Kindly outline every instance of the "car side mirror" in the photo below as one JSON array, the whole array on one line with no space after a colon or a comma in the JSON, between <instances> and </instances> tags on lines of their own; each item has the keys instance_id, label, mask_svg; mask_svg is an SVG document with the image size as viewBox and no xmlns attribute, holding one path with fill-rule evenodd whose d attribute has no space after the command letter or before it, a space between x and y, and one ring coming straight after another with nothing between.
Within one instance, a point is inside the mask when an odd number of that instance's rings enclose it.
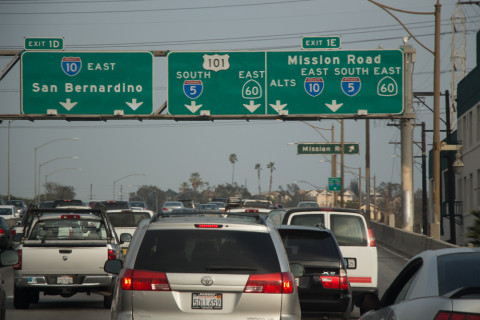
<instances>
[{"instance_id":1,"label":"car side mirror","mask_svg":"<svg viewBox=\"0 0 480 320\"><path fill-rule=\"evenodd\" d=\"M304 270L304 266L301 264L296 263L292 263L291 265L290 263L290 268L294 276L295 277L299 277L303 276L305 271Z\"/></svg>"},{"instance_id":2,"label":"car side mirror","mask_svg":"<svg viewBox=\"0 0 480 320\"><path fill-rule=\"evenodd\" d=\"M19 260L19 255L17 251L13 250L4 250L0 255L0 265L3 266L11 266L17 264Z\"/></svg>"},{"instance_id":3,"label":"car side mirror","mask_svg":"<svg viewBox=\"0 0 480 320\"><path fill-rule=\"evenodd\" d=\"M123 261L121 260L116 259L112 260L107 260L104 265L104 270L105 272L118 275L120 272L123 266Z\"/></svg>"},{"instance_id":4,"label":"car side mirror","mask_svg":"<svg viewBox=\"0 0 480 320\"><path fill-rule=\"evenodd\" d=\"M379 310L381 306L380 301L377 294L368 292L366 293L362 293L358 295L355 299L354 304L361 309L363 313L373 310Z\"/></svg>"},{"instance_id":5,"label":"car side mirror","mask_svg":"<svg viewBox=\"0 0 480 320\"><path fill-rule=\"evenodd\" d=\"M120 241L122 244L126 242L131 242L132 238L132 235L128 233L122 233L120 236Z\"/></svg>"}]
</instances>

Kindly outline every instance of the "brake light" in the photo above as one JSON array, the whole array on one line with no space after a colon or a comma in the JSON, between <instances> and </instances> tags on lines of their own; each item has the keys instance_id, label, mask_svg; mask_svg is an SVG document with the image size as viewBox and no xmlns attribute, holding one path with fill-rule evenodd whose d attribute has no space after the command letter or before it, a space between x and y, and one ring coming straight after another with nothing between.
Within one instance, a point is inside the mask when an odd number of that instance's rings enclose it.
<instances>
[{"instance_id":1,"label":"brake light","mask_svg":"<svg viewBox=\"0 0 480 320\"><path fill-rule=\"evenodd\" d=\"M2 229L0 229L0 235L4 235L5 233L6 232Z\"/></svg>"},{"instance_id":2,"label":"brake light","mask_svg":"<svg viewBox=\"0 0 480 320\"><path fill-rule=\"evenodd\" d=\"M474 314L464 313L445 311L439 311L434 319L435 320L480 320L480 314Z\"/></svg>"},{"instance_id":3,"label":"brake light","mask_svg":"<svg viewBox=\"0 0 480 320\"><path fill-rule=\"evenodd\" d=\"M61 215L61 219L80 219L80 215L74 215L71 214L67 215Z\"/></svg>"},{"instance_id":4,"label":"brake light","mask_svg":"<svg viewBox=\"0 0 480 320\"><path fill-rule=\"evenodd\" d=\"M12 229L11 234L12 234L12 238L15 237L16 233L16 230L14 229Z\"/></svg>"},{"instance_id":5,"label":"brake light","mask_svg":"<svg viewBox=\"0 0 480 320\"><path fill-rule=\"evenodd\" d=\"M321 276L319 277L321 281L324 288L329 289L333 289L348 290L349 288L349 282L345 270L342 269L339 276Z\"/></svg>"},{"instance_id":6,"label":"brake light","mask_svg":"<svg viewBox=\"0 0 480 320\"><path fill-rule=\"evenodd\" d=\"M142 270L137 270L127 269L122 272L121 278L122 290L144 291L171 291L170 286L166 274L161 272L146 271Z\"/></svg>"},{"instance_id":7,"label":"brake light","mask_svg":"<svg viewBox=\"0 0 480 320\"><path fill-rule=\"evenodd\" d=\"M111 249L108 249L108 260L115 260L116 258L116 254L115 250Z\"/></svg>"},{"instance_id":8,"label":"brake light","mask_svg":"<svg viewBox=\"0 0 480 320\"><path fill-rule=\"evenodd\" d=\"M19 256L18 263L14 265L13 264L13 269L16 270L21 270L22 268L22 250L17 250L18 256Z\"/></svg>"},{"instance_id":9,"label":"brake light","mask_svg":"<svg viewBox=\"0 0 480 320\"><path fill-rule=\"evenodd\" d=\"M257 213L260 211L257 209L245 209L245 213Z\"/></svg>"},{"instance_id":10,"label":"brake light","mask_svg":"<svg viewBox=\"0 0 480 320\"><path fill-rule=\"evenodd\" d=\"M371 247L376 247L376 240L375 238L373 229L368 229L369 241L370 248Z\"/></svg>"},{"instance_id":11,"label":"brake light","mask_svg":"<svg viewBox=\"0 0 480 320\"><path fill-rule=\"evenodd\" d=\"M292 293L294 289L294 285L292 276L287 272L282 273L264 274L254 275L250 275L244 290L245 293L271 293L275 294L286 293Z\"/></svg>"},{"instance_id":12,"label":"brake light","mask_svg":"<svg viewBox=\"0 0 480 320\"><path fill-rule=\"evenodd\" d=\"M195 224L194 226L197 228L222 228L223 226L224 225L210 224Z\"/></svg>"}]
</instances>

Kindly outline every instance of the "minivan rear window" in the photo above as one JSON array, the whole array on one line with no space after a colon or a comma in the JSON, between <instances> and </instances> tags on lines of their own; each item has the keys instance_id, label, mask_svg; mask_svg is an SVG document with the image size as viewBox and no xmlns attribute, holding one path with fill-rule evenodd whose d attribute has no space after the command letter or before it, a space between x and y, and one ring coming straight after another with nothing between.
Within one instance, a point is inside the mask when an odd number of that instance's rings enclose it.
<instances>
[{"instance_id":1,"label":"minivan rear window","mask_svg":"<svg viewBox=\"0 0 480 320\"><path fill-rule=\"evenodd\" d=\"M362 218L354 215L334 214L330 214L330 228L336 239L339 246L367 246L368 244L367 236L364 224Z\"/></svg>"},{"instance_id":2,"label":"minivan rear window","mask_svg":"<svg viewBox=\"0 0 480 320\"><path fill-rule=\"evenodd\" d=\"M259 274L280 272L280 267L273 242L269 233L233 231L226 231L218 230L153 230L147 231L136 257L135 269L163 272L188 273L198 273Z\"/></svg>"},{"instance_id":3,"label":"minivan rear window","mask_svg":"<svg viewBox=\"0 0 480 320\"><path fill-rule=\"evenodd\" d=\"M324 214L304 214L294 215L296 214L292 215L292 216L290 224L292 225L311 226L325 226L325 218Z\"/></svg>"}]
</instances>

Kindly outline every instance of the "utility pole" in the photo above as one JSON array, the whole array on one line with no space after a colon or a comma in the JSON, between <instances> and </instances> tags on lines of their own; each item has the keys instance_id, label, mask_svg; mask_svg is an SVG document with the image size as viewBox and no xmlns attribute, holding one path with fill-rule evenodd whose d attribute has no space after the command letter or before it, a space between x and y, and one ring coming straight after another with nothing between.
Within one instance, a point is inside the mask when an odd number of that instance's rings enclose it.
<instances>
[{"instance_id":1,"label":"utility pole","mask_svg":"<svg viewBox=\"0 0 480 320\"><path fill-rule=\"evenodd\" d=\"M412 74L413 64L415 61L416 50L410 45L404 45L400 47L404 52L404 90L405 118L401 120L401 157L402 193L402 205L403 211L402 224L401 228L408 231L413 231L414 211L413 177L413 131L415 114L413 108L413 93Z\"/></svg>"}]
</instances>

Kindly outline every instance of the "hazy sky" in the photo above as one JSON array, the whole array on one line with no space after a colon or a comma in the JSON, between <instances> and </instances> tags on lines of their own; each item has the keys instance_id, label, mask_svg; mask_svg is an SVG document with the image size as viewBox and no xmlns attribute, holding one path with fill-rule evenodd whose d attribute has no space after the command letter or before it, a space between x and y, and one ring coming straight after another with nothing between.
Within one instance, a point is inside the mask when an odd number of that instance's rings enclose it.
<instances>
[{"instance_id":1,"label":"hazy sky","mask_svg":"<svg viewBox=\"0 0 480 320\"><path fill-rule=\"evenodd\" d=\"M331 140L331 126L335 126L335 141L340 143L340 126L337 120L310 121L306 123L265 120L248 121L183 122L147 120L143 121L76 122L56 121L14 121L10 123L10 191L13 196L34 197L34 151L37 147L37 168L41 163L41 182L50 181L74 187L79 199L112 199L113 181L132 174L144 174L123 179L116 184L117 200L121 184L125 193L134 191L141 185L154 185L165 190L169 188L175 190L195 171L211 186L232 182L232 166L228 156L234 152L237 156L233 180L238 184L247 186L252 193L259 189L255 164L261 164L261 190L268 191L269 177L268 162L274 162L273 189L301 180L323 188L326 184L331 171L329 162L318 162L331 157L296 154L296 146L287 144L294 142L325 142ZM260 1L220 0L202 1L185 0L165 1L143 0L75 0L67 1L45 0L0 0L0 50L22 50L25 37L63 37L66 51L184 50L195 51L219 50L301 50L301 36L341 35L343 50L372 49L398 49L407 34L391 16L367 0L346 0ZM390 181L400 183L400 139L400 133L390 120L371 120L371 178L375 175L377 184ZM450 59L451 31L450 18L456 7L456 1L442 1L441 66L442 74L441 91L450 90ZM0 114L20 114L20 62L0 82ZM410 38L409 42L417 51L414 73L414 91L433 91L433 56ZM345 120L345 142L360 142L360 155L345 155L345 163L356 175L360 166L365 173L365 121ZM433 49L434 16L396 14L427 47ZM475 34L480 28L480 7L470 5L463 7L467 18L467 72L475 67ZM159 109L166 99L167 79L166 57L154 57L154 110ZM0 124L0 194L7 194L8 120ZM386 1L382 4L410 11L433 12L435 0ZM432 130L432 112L424 106L415 104L418 125L425 120L428 129ZM421 186L420 158L415 158L414 183L416 189ZM4 68L13 57L0 57L0 69ZM345 186L356 177L346 170ZM421 131L416 127L413 140L421 142ZM78 140L60 140L38 147L50 141L61 138L78 138ZM427 133L427 145L431 145L432 133ZM421 156L420 149L414 145L414 155ZM433 101L429 97L425 103L433 109ZM307 183L299 183L300 188L312 188ZM446 115L442 98L442 119Z\"/></svg>"}]
</instances>

